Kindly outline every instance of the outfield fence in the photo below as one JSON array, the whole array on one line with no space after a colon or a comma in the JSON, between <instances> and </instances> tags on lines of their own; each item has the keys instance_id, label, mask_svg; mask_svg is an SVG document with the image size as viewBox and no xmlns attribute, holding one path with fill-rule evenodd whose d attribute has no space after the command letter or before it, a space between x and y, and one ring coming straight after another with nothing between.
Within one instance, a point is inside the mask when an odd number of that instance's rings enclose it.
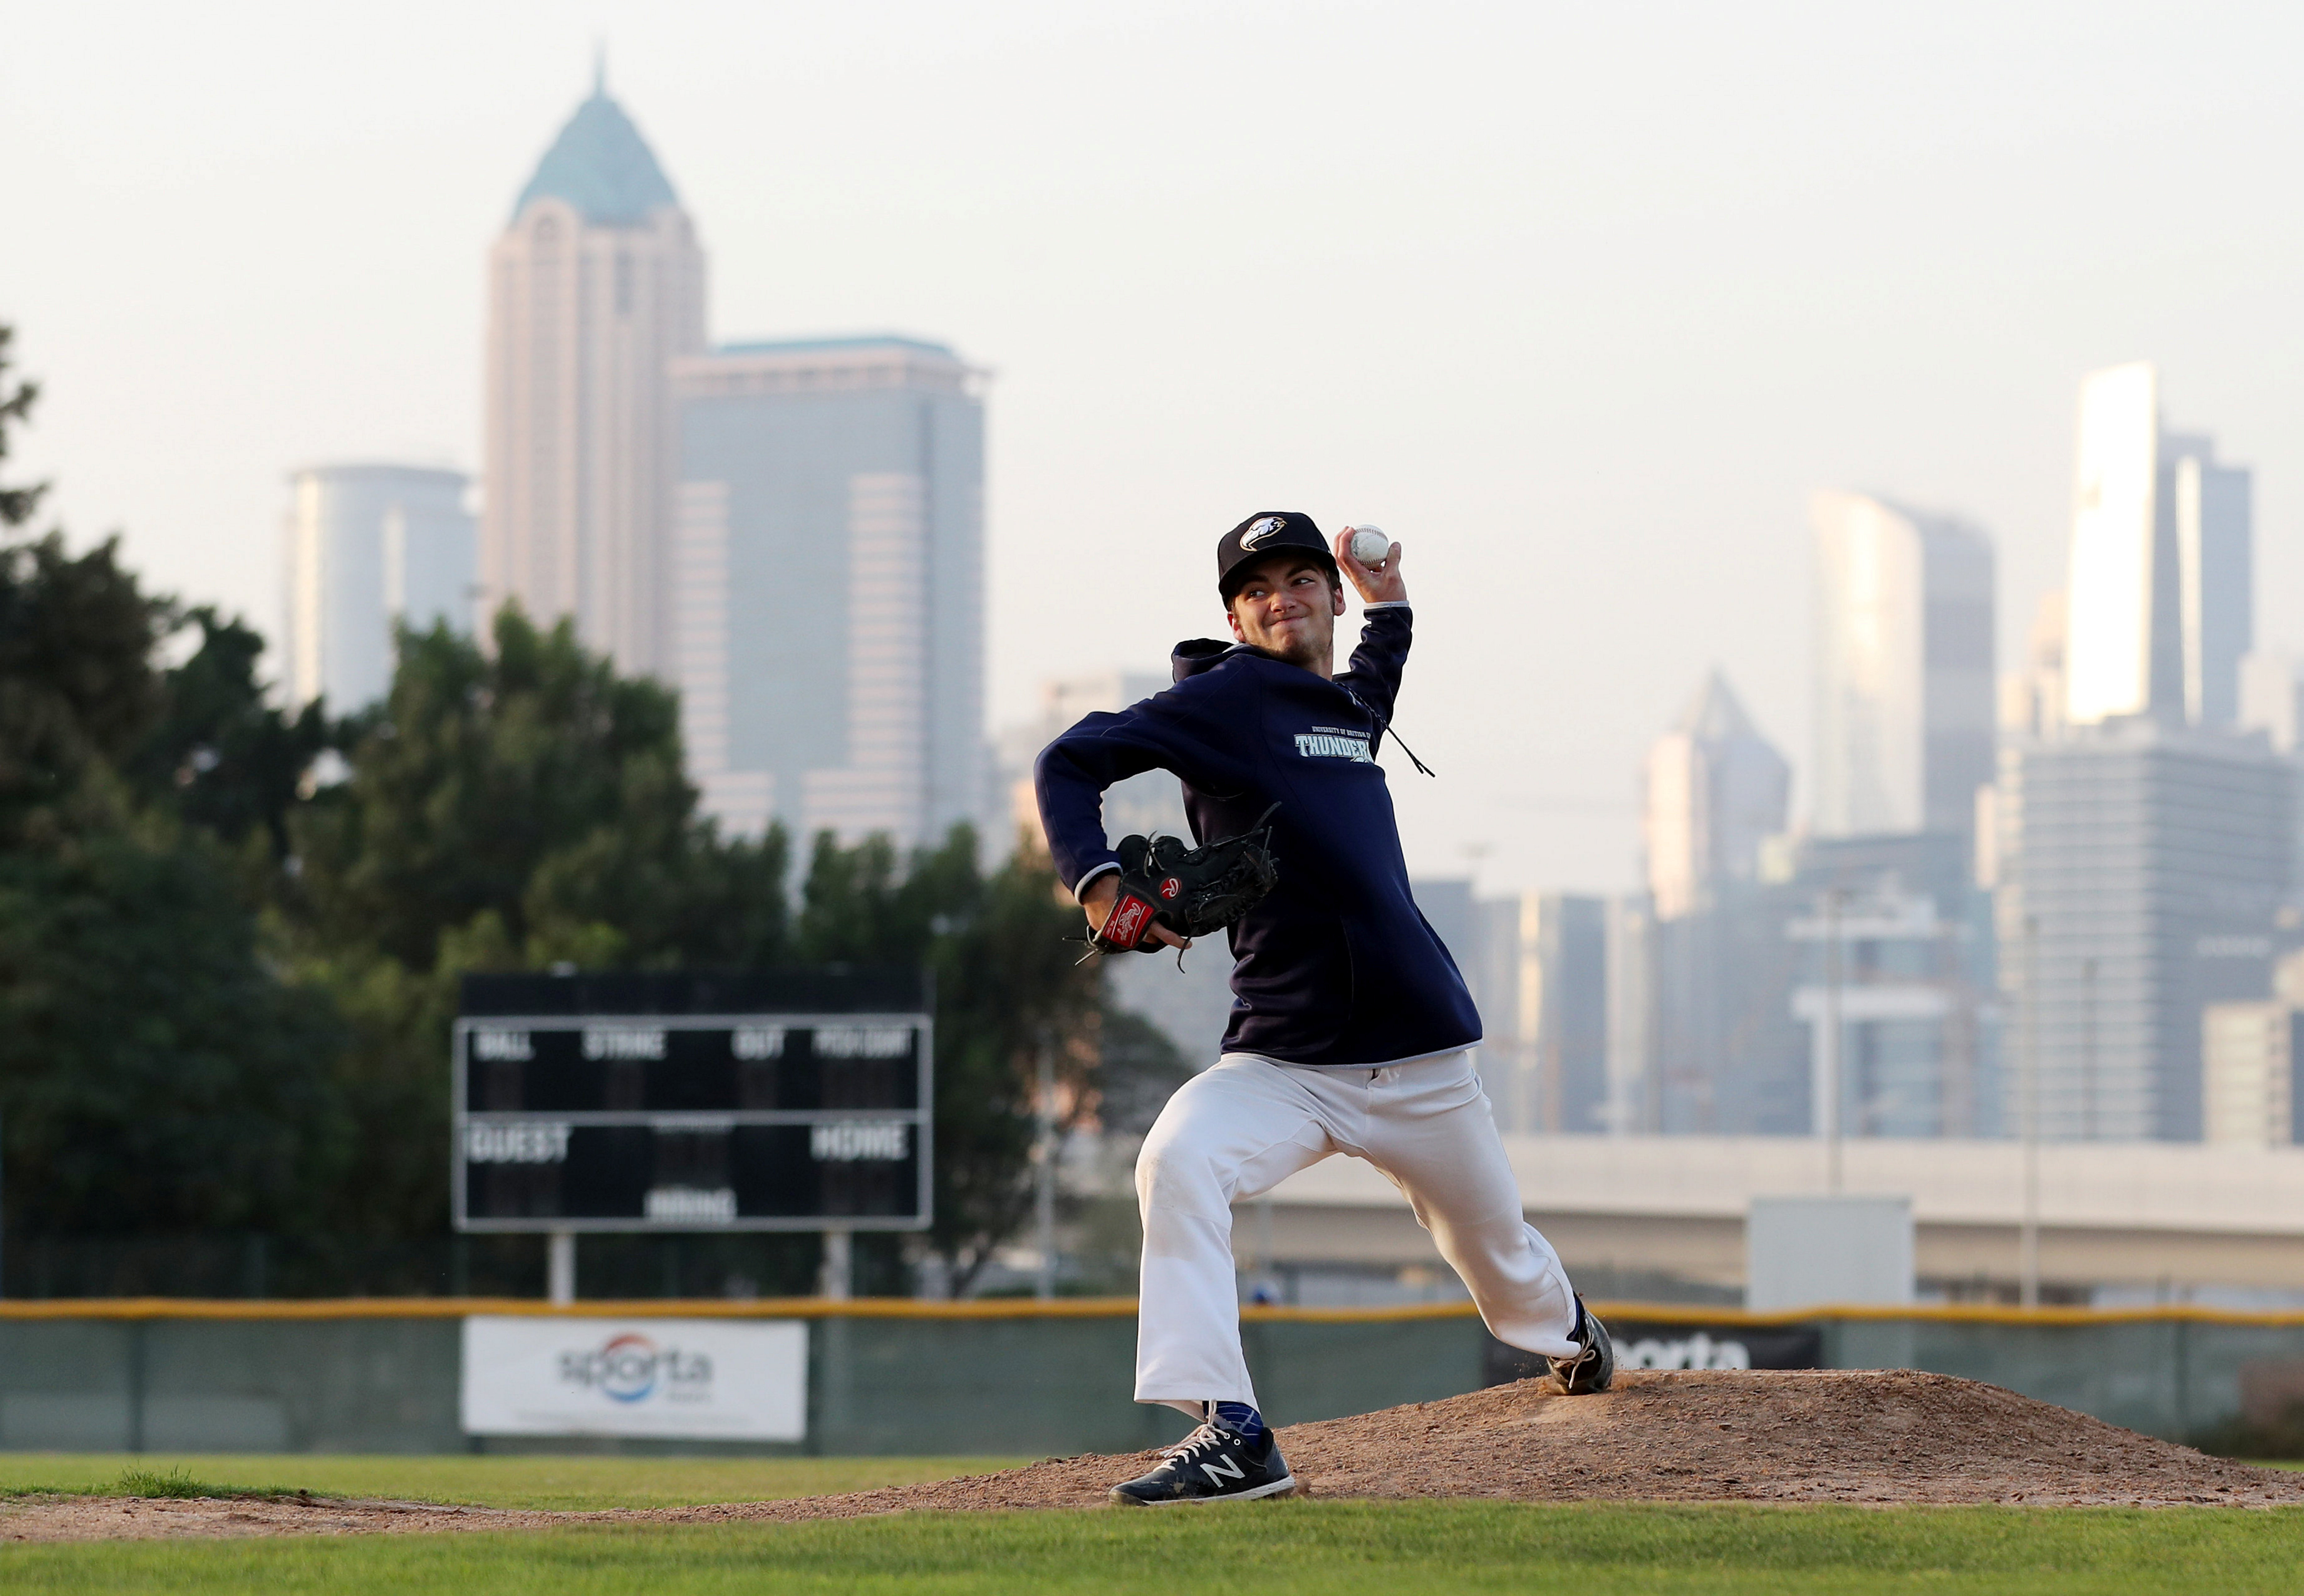
<instances>
[{"instance_id":1,"label":"outfield fence","mask_svg":"<svg viewBox=\"0 0 2304 1596\"><path fill-rule=\"evenodd\" d=\"M0 1302L0 1448L21 1450L435 1452L508 1449L688 1452L732 1449L837 1454L1057 1454L1135 1449L1173 1439L1182 1417L1129 1400L1136 1310L1132 1299L934 1303L895 1299L588 1302L557 1311L531 1299L366 1299L266 1302L149 1299ZM1596 1305L1615 1328L1626 1363L1653 1366L1913 1367L1982 1380L2164 1438L2194 1440L2271 1393L2304 1396L2304 1313L2249 1313L2178 1306L2145 1309L1827 1308L1785 1314L1623 1302ZM459 1406L462 1322L471 1316L536 1316L563 1322L572 1344L664 1318L805 1322L807 1438L788 1446L667 1440L476 1438L463 1431ZM1245 1308L1243 1336L1264 1407L1283 1423L1324 1418L1459 1394L1525 1371L1463 1305L1385 1309Z\"/></svg>"}]
</instances>

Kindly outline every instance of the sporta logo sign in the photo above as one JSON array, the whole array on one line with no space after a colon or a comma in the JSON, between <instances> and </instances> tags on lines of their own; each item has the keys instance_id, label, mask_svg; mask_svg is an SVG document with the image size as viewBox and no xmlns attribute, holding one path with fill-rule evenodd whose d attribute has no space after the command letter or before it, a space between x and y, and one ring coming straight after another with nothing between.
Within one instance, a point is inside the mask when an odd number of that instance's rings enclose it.
<instances>
[{"instance_id":1,"label":"sporta logo sign","mask_svg":"<svg viewBox=\"0 0 2304 1596\"><path fill-rule=\"evenodd\" d=\"M596 1348L563 1350L558 1356L561 1381L593 1390L619 1404L638 1404L657 1396L669 1402L709 1401L712 1393L713 1366L710 1358L700 1353L685 1353L676 1346L661 1347L643 1334L630 1332L611 1336Z\"/></svg>"},{"instance_id":2,"label":"sporta logo sign","mask_svg":"<svg viewBox=\"0 0 2304 1596\"><path fill-rule=\"evenodd\" d=\"M585 1435L792 1441L806 1438L809 1326L801 1322L661 1317L587 1320L540 1315L473 1315L463 1322L460 1412L464 1429L474 1435Z\"/></svg>"}]
</instances>

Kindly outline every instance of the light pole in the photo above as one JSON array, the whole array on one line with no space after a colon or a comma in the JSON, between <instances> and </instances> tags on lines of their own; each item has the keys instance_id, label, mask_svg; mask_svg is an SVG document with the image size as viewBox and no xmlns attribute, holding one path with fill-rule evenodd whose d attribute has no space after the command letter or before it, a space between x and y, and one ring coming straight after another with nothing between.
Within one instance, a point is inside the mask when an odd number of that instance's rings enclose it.
<instances>
[{"instance_id":1,"label":"light pole","mask_svg":"<svg viewBox=\"0 0 2304 1596\"><path fill-rule=\"evenodd\" d=\"M2021 1305L2029 1309L2039 1306L2039 1181L2037 1018L2037 917L2029 914L2025 919L2023 949L2024 983L2020 1039L2022 1164L2023 1194L2020 1248L2020 1289Z\"/></svg>"},{"instance_id":2,"label":"light pole","mask_svg":"<svg viewBox=\"0 0 2304 1596\"><path fill-rule=\"evenodd\" d=\"M2083 1009L2082 1058L2083 1139L2093 1140L2096 1135L2096 958L2089 957L2083 960L2081 972Z\"/></svg>"},{"instance_id":3,"label":"light pole","mask_svg":"<svg viewBox=\"0 0 2304 1596\"><path fill-rule=\"evenodd\" d=\"M1825 1057L1823 1118L1826 1145L1826 1192L1836 1196L1842 1191L1842 950L1841 916L1842 889L1835 886L1825 891L1825 981L1824 1026Z\"/></svg>"},{"instance_id":4,"label":"light pole","mask_svg":"<svg viewBox=\"0 0 2304 1596\"><path fill-rule=\"evenodd\" d=\"M1045 1039L1039 1051L1037 1089L1038 1159L1035 1198L1038 1255L1035 1296L1041 1302L1054 1299L1055 1256L1055 1185L1056 1155L1055 1101L1055 1085L1053 1045Z\"/></svg>"}]
</instances>

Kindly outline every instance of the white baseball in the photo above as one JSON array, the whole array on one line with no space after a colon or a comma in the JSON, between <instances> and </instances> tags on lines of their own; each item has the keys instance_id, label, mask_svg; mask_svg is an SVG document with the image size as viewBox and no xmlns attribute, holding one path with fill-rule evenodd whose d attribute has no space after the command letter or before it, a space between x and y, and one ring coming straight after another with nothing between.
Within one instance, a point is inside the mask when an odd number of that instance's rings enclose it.
<instances>
[{"instance_id":1,"label":"white baseball","mask_svg":"<svg viewBox=\"0 0 2304 1596\"><path fill-rule=\"evenodd\" d=\"M1364 566L1373 567L1381 563L1388 555L1391 545L1389 538L1377 528L1363 526L1353 528L1350 547L1352 557Z\"/></svg>"}]
</instances>

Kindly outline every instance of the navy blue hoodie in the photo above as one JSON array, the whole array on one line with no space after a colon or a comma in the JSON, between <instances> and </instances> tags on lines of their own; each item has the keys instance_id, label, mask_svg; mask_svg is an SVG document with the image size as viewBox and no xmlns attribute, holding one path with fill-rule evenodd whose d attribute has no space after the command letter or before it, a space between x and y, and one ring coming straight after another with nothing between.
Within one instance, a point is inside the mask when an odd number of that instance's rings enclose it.
<instances>
[{"instance_id":1,"label":"navy blue hoodie","mask_svg":"<svg viewBox=\"0 0 2304 1596\"><path fill-rule=\"evenodd\" d=\"M1372 756L1390 718L1412 630L1406 604L1371 606L1348 671L1331 681L1248 646L1205 640L1179 645L1173 660L1176 686L1117 714L1091 714L1046 747L1036 764L1037 796L1058 874L1076 890L1116 861L1102 825L1101 792L1120 781L1157 767L1179 775L1195 840L1205 842L1245 832L1275 801L1272 844L1279 885L1230 931L1235 1003L1222 1049L1314 1067L1379 1066L1461 1050L1480 1040L1480 1019L1453 959L1413 902L1385 776Z\"/></svg>"}]
</instances>

